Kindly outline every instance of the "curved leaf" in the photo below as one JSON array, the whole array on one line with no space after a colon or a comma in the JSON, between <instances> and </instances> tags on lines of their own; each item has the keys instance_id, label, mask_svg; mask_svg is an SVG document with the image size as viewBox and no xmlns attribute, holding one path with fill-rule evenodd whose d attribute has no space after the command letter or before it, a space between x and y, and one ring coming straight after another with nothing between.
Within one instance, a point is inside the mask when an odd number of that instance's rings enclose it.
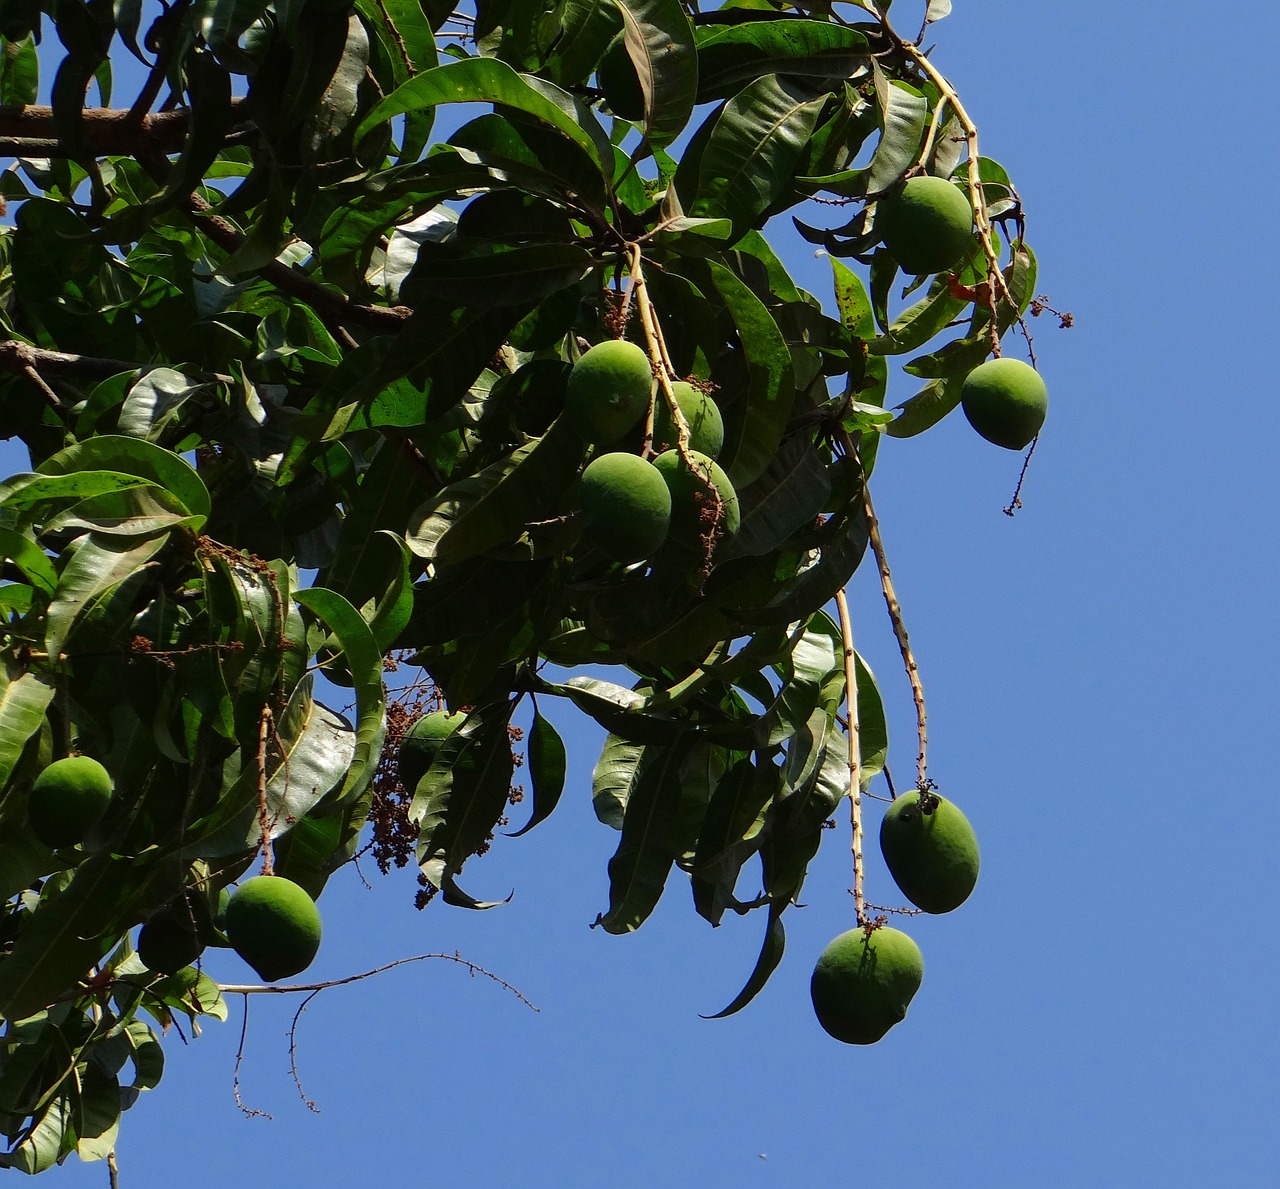
<instances>
[{"instance_id":1,"label":"curved leaf","mask_svg":"<svg viewBox=\"0 0 1280 1189\"><path fill-rule=\"evenodd\" d=\"M692 113L697 93L699 58L695 48L693 27L680 0L617 0L617 6L622 15L626 49L636 70L644 100L646 138L652 146L666 146L683 130Z\"/></svg>"},{"instance_id":2,"label":"curved leaf","mask_svg":"<svg viewBox=\"0 0 1280 1189\"><path fill-rule=\"evenodd\" d=\"M791 19L745 23L703 31L698 41L698 103L731 96L744 84L770 74L804 75L835 79L852 79L867 69L871 60L866 36L853 29L818 20Z\"/></svg>"},{"instance_id":3,"label":"curved leaf","mask_svg":"<svg viewBox=\"0 0 1280 1189\"><path fill-rule=\"evenodd\" d=\"M535 709L534 717L529 730L527 749L527 764L532 793L532 811L528 822L509 836L519 837L547 818L555 809L563 790L567 766L567 755L564 743L552 724Z\"/></svg>"}]
</instances>

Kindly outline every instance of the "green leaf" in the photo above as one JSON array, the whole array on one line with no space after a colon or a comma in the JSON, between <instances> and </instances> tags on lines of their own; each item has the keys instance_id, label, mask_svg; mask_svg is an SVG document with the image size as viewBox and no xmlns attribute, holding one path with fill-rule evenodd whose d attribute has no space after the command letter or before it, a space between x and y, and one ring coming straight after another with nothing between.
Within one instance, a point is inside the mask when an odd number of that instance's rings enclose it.
<instances>
[{"instance_id":1,"label":"green leaf","mask_svg":"<svg viewBox=\"0 0 1280 1189\"><path fill-rule=\"evenodd\" d=\"M534 76L520 75L505 63L492 58L471 58L426 70L388 95L371 109L356 129L355 140L358 144L372 129L401 115L442 104L487 102L521 111L557 129L589 153L605 172L613 154L606 135L588 108L561 89Z\"/></svg>"},{"instance_id":2,"label":"green leaf","mask_svg":"<svg viewBox=\"0 0 1280 1189\"><path fill-rule=\"evenodd\" d=\"M846 79L865 73L870 61L868 44L864 35L856 30L821 21L798 18L701 29L698 44L698 103L732 96L742 85L771 74Z\"/></svg>"},{"instance_id":3,"label":"green leaf","mask_svg":"<svg viewBox=\"0 0 1280 1189\"><path fill-rule=\"evenodd\" d=\"M617 6L622 15L626 49L636 71L644 98L646 139L653 146L667 146L684 129L692 113L697 93L699 63L691 22L679 0L617 0Z\"/></svg>"},{"instance_id":4,"label":"green leaf","mask_svg":"<svg viewBox=\"0 0 1280 1189\"><path fill-rule=\"evenodd\" d=\"M698 765L708 746L706 742L691 736L668 746L646 746L639 759L626 803L619 845L609 863L610 895L609 909L593 923L616 935L634 931L647 919L660 898L672 865L685 851L689 841L685 820L693 812L699 819L710 795L705 770Z\"/></svg>"},{"instance_id":5,"label":"green leaf","mask_svg":"<svg viewBox=\"0 0 1280 1189\"><path fill-rule=\"evenodd\" d=\"M46 712L57 690L54 681L43 674L22 671L10 658L4 657L0 661L3 665L4 686L0 690L0 795L6 787L29 741L40 729L45 720Z\"/></svg>"},{"instance_id":6,"label":"green leaf","mask_svg":"<svg viewBox=\"0 0 1280 1189\"><path fill-rule=\"evenodd\" d=\"M36 102L39 83L39 64L34 41L30 38L20 42L5 42L0 52L0 106L19 108Z\"/></svg>"},{"instance_id":7,"label":"green leaf","mask_svg":"<svg viewBox=\"0 0 1280 1189\"><path fill-rule=\"evenodd\" d=\"M67 991L107 953L127 927L137 919L136 913L158 875L156 868L148 870L105 855L93 855L79 866L65 888L53 895L48 885L35 911L23 915L20 932L9 953L0 960L0 1015L11 1020L22 1020L45 1007Z\"/></svg>"},{"instance_id":8,"label":"green leaf","mask_svg":"<svg viewBox=\"0 0 1280 1189\"><path fill-rule=\"evenodd\" d=\"M548 520L563 509L566 495L586 456L588 447L562 420L557 420L543 437L517 450L510 458L514 465L474 504L464 509L435 543L434 556L440 565L453 565L514 541L531 523Z\"/></svg>"},{"instance_id":9,"label":"green leaf","mask_svg":"<svg viewBox=\"0 0 1280 1189\"><path fill-rule=\"evenodd\" d=\"M147 538L136 544L127 539L117 542L88 535L81 538L61 573L56 593L48 608L45 647L51 655L63 650L79 618L92 600L142 570L167 544L165 536Z\"/></svg>"},{"instance_id":10,"label":"green leaf","mask_svg":"<svg viewBox=\"0 0 1280 1189\"><path fill-rule=\"evenodd\" d=\"M271 838L280 837L335 789L341 787L352 765L356 744L355 734L346 720L313 699L313 677L309 674L297 686L284 709L271 725L264 764L259 772L257 733L223 766L224 787L214 811L189 824L179 856L185 860L200 858L212 859L249 853L260 843L259 788L263 782Z\"/></svg>"},{"instance_id":11,"label":"green leaf","mask_svg":"<svg viewBox=\"0 0 1280 1189\"><path fill-rule=\"evenodd\" d=\"M401 286L401 300L414 305L430 300L459 302L472 306L531 306L583 279L595 265L587 249L573 244L537 244L494 252L461 255L450 245L435 246L424 243L418 254L417 262Z\"/></svg>"},{"instance_id":12,"label":"green leaf","mask_svg":"<svg viewBox=\"0 0 1280 1189\"><path fill-rule=\"evenodd\" d=\"M797 83L771 74L750 84L727 103L715 124L701 156L696 197L689 206L689 215L708 217L730 217L737 237L762 224L765 217L791 185L795 166L828 97L815 98Z\"/></svg>"},{"instance_id":13,"label":"green leaf","mask_svg":"<svg viewBox=\"0 0 1280 1189\"><path fill-rule=\"evenodd\" d=\"M749 1004L766 984L769 978L780 963L785 949L785 932L781 919L782 906L771 905L769 910L764 941L756 963L746 984L732 1002L720 1011L705 1018L714 1019L724 1018L741 1010Z\"/></svg>"},{"instance_id":14,"label":"green leaf","mask_svg":"<svg viewBox=\"0 0 1280 1189\"><path fill-rule=\"evenodd\" d=\"M794 397L794 378L791 355L781 331L765 306L737 276L716 261L707 261L714 285L739 333L747 366L746 407L726 428L726 439L721 462L735 487L745 487L765 471L776 452L792 408Z\"/></svg>"},{"instance_id":15,"label":"green leaf","mask_svg":"<svg viewBox=\"0 0 1280 1189\"><path fill-rule=\"evenodd\" d=\"M528 822L509 836L519 837L547 818L555 809L563 790L567 766L567 755L564 743L552 724L535 709L533 720L529 730L527 749L527 765L532 793L532 811Z\"/></svg>"},{"instance_id":16,"label":"green leaf","mask_svg":"<svg viewBox=\"0 0 1280 1189\"><path fill-rule=\"evenodd\" d=\"M923 142L930 116L928 102L920 92L906 83L896 79L889 79L877 64L874 74L881 127L881 138L868 168L866 179L866 192L874 195L888 188L915 162Z\"/></svg>"},{"instance_id":17,"label":"green leaf","mask_svg":"<svg viewBox=\"0 0 1280 1189\"><path fill-rule=\"evenodd\" d=\"M593 773L593 806L598 820L616 830L621 830L627 805L638 774L638 765L644 749L642 744L611 734L606 739Z\"/></svg>"},{"instance_id":18,"label":"green leaf","mask_svg":"<svg viewBox=\"0 0 1280 1189\"><path fill-rule=\"evenodd\" d=\"M371 783L381 755L386 726L385 715L385 689L382 679L382 653L370 628L351 604L335 592L318 587L295 592L295 601L319 616L337 639L353 680L356 702L355 748L345 779L336 795L339 801L357 798Z\"/></svg>"},{"instance_id":19,"label":"green leaf","mask_svg":"<svg viewBox=\"0 0 1280 1189\"><path fill-rule=\"evenodd\" d=\"M441 745L427 773L420 779L410 810L410 819L419 822L418 859L421 871L434 886L441 887L460 871L467 858L485 847L507 806L514 766L507 726L515 703L505 702L475 711ZM467 898L457 901L461 906L477 907L481 904Z\"/></svg>"},{"instance_id":20,"label":"green leaf","mask_svg":"<svg viewBox=\"0 0 1280 1189\"><path fill-rule=\"evenodd\" d=\"M177 454L149 442L118 435L99 435L68 447L49 458L36 469L44 475L64 475L80 471L115 471L137 476L164 488L194 519L194 527L198 530L208 518L211 506L209 492L193 467Z\"/></svg>"},{"instance_id":21,"label":"green leaf","mask_svg":"<svg viewBox=\"0 0 1280 1189\"><path fill-rule=\"evenodd\" d=\"M766 808L779 791L779 768L766 760L758 766L743 758L726 772L715 788L698 839L691 871L691 887L696 911L714 926L719 924L725 910L734 904L733 894L742 866L760 848Z\"/></svg>"},{"instance_id":22,"label":"green leaf","mask_svg":"<svg viewBox=\"0 0 1280 1189\"><path fill-rule=\"evenodd\" d=\"M50 596L54 593L57 583L57 573L48 556L32 540L9 528L0 528L0 560L8 560L18 567L36 590L42 594Z\"/></svg>"}]
</instances>

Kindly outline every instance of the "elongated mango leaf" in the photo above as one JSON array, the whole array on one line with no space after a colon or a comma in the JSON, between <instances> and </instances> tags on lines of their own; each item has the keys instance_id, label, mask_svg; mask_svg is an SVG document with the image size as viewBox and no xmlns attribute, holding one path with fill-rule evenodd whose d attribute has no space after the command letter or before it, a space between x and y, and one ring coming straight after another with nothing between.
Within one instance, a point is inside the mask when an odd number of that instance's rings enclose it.
<instances>
[{"instance_id":1,"label":"elongated mango leaf","mask_svg":"<svg viewBox=\"0 0 1280 1189\"><path fill-rule=\"evenodd\" d=\"M792 356L773 316L747 285L726 267L714 261L707 262L715 286L739 333L747 365L747 399L741 419L726 428L726 440L721 461L735 487L744 487L760 476L773 459L792 409L795 394Z\"/></svg>"},{"instance_id":2,"label":"elongated mango leaf","mask_svg":"<svg viewBox=\"0 0 1280 1189\"><path fill-rule=\"evenodd\" d=\"M45 719L46 711L56 692L56 685L52 679L40 673L23 671L8 657L2 659L4 684L0 691L0 795L5 788L29 741L39 730Z\"/></svg>"},{"instance_id":3,"label":"elongated mango leaf","mask_svg":"<svg viewBox=\"0 0 1280 1189\"><path fill-rule=\"evenodd\" d=\"M59 653L67 642L78 619L92 600L137 573L166 546L167 538L163 536L146 538L134 545L129 539L101 539L91 534L82 538L60 575L55 596L49 605L45 646L51 655Z\"/></svg>"},{"instance_id":4,"label":"elongated mango leaf","mask_svg":"<svg viewBox=\"0 0 1280 1189\"><path fill-rule=\"evenodd\" d=\"M617 0L617 6L622 15L626 48L637 74L644 100L646 138L652 146L668 145L684 128L693 112L698 86L699 58L695 48L693 27L683 5L677 0Z\"/></svg>"},{"instance_id":5,"label":"elongated mango leaf","mask_svg":"<svg viewBox=\"0 0 1280 1189\"><path fill-rule=\"evenodd\" d=\"M442 743L425 775L419 781L410 809L410 819L419 822L418 859L421 872L434 886L442 889L461 869L466 860L486 845L507 806L514 765L507 728L514 703L503 703L470 713L465 723ZM463 907L481 907L493 902L475 902L464 896L455 902Z\"/></svg>"},{"instance_id":6,"label":"elongated mango leaf","mask_svg":"<svg viewBox=\"0 0 1280 1189\"><path fill-rule=\"evenodd\" d=\"M425 300L454 301L476 306L530 306L582 280L595 265L587 249L571 244L535 244L492 253L463 256L447 250L432 250L424 244L418 255L417 262L401 287L401 300L415 305Z\"/></svg>"},{"instance_id":7,"label":"elongated mango leaf","mask_svg":"<svg viewBox=\"0 0 1280 1189\"><path fill-rule=\"evenodd\" d=\"M357 144L374 128L401 115L449 103L490 103L521 111L559 130L593 156L604 172L613 155L607 136L587 107L550 82L518 73L505 63L493 58L471 58L426 70L392 92L373 107L358 126L354 137Z\"/></svg>"},{"instance_id":8,"label":"elongated mango leaf","mask_svg":"<svg viewBox=\"0 0 1280 1189\"><path fill-rule=\"evenodd\" d=\"M725 910L733 904L733 892L743 865L760 848L766 808L779 790L779 769L768 761L759 766L744 758L727 771L715 788L699 834L691 872L691 888L696 911L714 926L718 926Z\"/></svg>"},{"instance_id":9,"label":"elongated mango leaf","mask_svg":"<svg viewBox=\"0 0 1280 1189\"><path fill-rule=\"evenodd\" d=\"M688 214L703 217L729 217L733 222L736 238L759 224L792 184L795 166L828 97L815 98L797 83L771 74L748 85L728 102L715 123L701 155L696 195L689 207Z\"/></svg>"},{"instance_id":10,"label":"elongated mango leaf","mask_svg":"<svg viewBox=\"0 0 1280 1189\"><path fill-rule=\"evenodd\" d=\"M179 455L147 441L118 435L99 435L72 445L52 456L36 469L42 474L57 475L94 470L117 471L147 479L163 488L178 501L195 520L197 529L207 520L210 509L210 494L195 469Z\"/></svg>"},{"instance_id":11,"label":"elongated mango leaf","mask_svg":"<svg viewBox=\"0 0 1280 1189\"><path fill-rule=\"evenodd\" d=\"M782 906L773 904L769 910L764 941L756 963L744 987L729 1005L714 1014L703 1018L714 1019L724 1018L741 1010L749 1004L766 984L769 978L780 963L785 949L785 931L781 920Z\"/></svg>"},{"instance_id":12,"label":"elongated mango leaf","mask_svg":"<svg viewBox=\"0 0 1280 1189\"><path fill-rule=\"evenodd\" d=\"M0 1015L11 1020L22 1020L45 1007L70 987L110 950L128 925L133 923L150 887L161 873L155 868L147 869L103 855L94 855L79 866L64 889L44 896L35 910L23 918L20 930L10 952L0 960Z\"/></svg>"},{"instance_id":13,"label":"elongated mango leaf","mask_svg":"<svg viewBox=\"0 0 1280 1189\"><path fill-rule=\"evenodd\" d=\"M640 927L656 905L664 889L671 867L684 851L687 840L680 824L687 799L704 804L709 793L705 780L699 781L698 752L706 750L706 743L692 736L667 746L647 746L640 757L624 813L620 842L608 865L610 896L608 912L599 915L594 923L612 934L628 933Z\"/></svg>"},{"instance_id":14,"label":"elongated mango leaf","mask_svg":"<svg viewBox=\"0 0 1280 1189\"><path fill-rule=\"evenodd\" d=\"M529 731L527 749L527 767L532 793L532 811L528 822L509 836L520 837L551 815L556 807L563 791L567 765L567 752L561 737L552 724L536 710Z\"/></svg>"},{"instance_id":15,"label":"elongated mango leaf","mask_svg":"<svg viewBox=\"0 0 1280 1189\"><path fill-rule=\"evenodd\" d=\"M440 564L455 564L513 541L532 523L545 520L562 510L568 489L586 457L587 445L564 422L558 420L540 440L516 453L521 455L512 468L472 506L463 511L436 543L434 554Z\"/></svg>"},{"instance_id":16,"label":"elongated mango leaf","mask_svg":"<svg viewBox=\"0 0 1280 1189\"><path fill-rule=\"evenodd\" d=\"M881 138L866 173L866 192L873 195L891 186L917 159L928 125L930 115L928 102L920 92L901 80L888 79L877 65L874 74L881 127Z\"/></svg>"},{"instance_id":17,"label":"elongated mango leaf","mask_svg":"<svg viewBox=\"0 0 1280 1189\"><path fill-rule=\"evenodd\" d=\"M57 586L57 574L51 560L32 540L9 528L0 528L0 560L7 559L14 563L38 591L47 596L52 596Z\"/></svg>"},{"instance_id":18,"label":"elongated mango leaf","mask_svg":"<svg viewBox=\"0 0 1280 1189\"><path fill-rule=\"evenodd\" d=\"M698 42L698 103L729 97L747 83L770 74L801 75L846 79L854 77L870 65L869 47L865 36L856 30L817 20L792 19L773 21L762 21L701 30Z\"/></svg>"},{"instance_id":19,"label":"elongated mango leaf","mask_svg":"<svg viewBox=\"0 0 1280 1189\"><path fill-rule=\"evenodd\" d=\"M338 801L351 800L361 795L371 782L381 755L386 728L385 688L382 679L382 653L370 627L351 604L335 592L318 586L294 593L295 600L321 618L339 642L353 681L356 699L355 745L346 777L336 795Z\"/></svg>"},{"instance_id":20,"label":"elongated mango leaf","mask_svg":"<svg viewBox=\"0 0 1280 1189\"><path fill-rule=\"evenodd\" d=\"M268 727L268 744L260 770L257 741L248 742L223 768L224 789L214 810L189 825L179 856L185 860L219 858L249 853L260 843L259 788L265 788L266 811L272 838L282 835L344 781L355 753L355 734L348 722L313 698L313 678L309 675L298 685L283 712Z\"/></svg>"}]
</instances>

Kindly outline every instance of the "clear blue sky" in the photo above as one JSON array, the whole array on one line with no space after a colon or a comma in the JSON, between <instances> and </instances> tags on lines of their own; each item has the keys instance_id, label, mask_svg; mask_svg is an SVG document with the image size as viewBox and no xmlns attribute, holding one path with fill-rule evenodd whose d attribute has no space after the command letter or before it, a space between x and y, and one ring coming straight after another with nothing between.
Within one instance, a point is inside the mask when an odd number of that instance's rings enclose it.
<instances>
[{"instance_id":1,"label":"clear blue sky","mask_svg":"<svg viewBox=\"0 0 1280 1189\"><path fill-rule=\"evenodd\" d=\"M925 953L926 975L906 1021L870 1049L836 1045L811 1018L806 981L821 946L853 922L845 831L828 839L806 886L807 908L789 914L787 959L754 1005L728 1021L703 1021L735 994L755 960L763 922L733 919L714 932L696 916L676 875L659 910L638 934L615 939L587 927L607 902L605 866L617 837L593 819L588 786L599 738L562 714L574 762L565 799L549 822L468 866L468 891L516 898L492 913L412 909L412 877L334 880L322 902L328 932L314 974L333 978L412 953L457 950L518 986L540 1010L446 962L426 962L317 998L300 1025L298 1062L315 1116L291 1083L286 1033L296 1002L253 1000L241 1088L247 1103L275 1117L243 1119L231 1095L241 1005L187 1048L172 1037L166 1079L127 1115L118 1155L125 1189L265 1182L323 1188L395 1182L472 1189L637 1189L654 1186L1263 1186L1277 1177L1276 868L1268 819L1277 693L1276 441L1274 100L1267 53L1280 39L1276 6L956 0L954 14L934 29L935 61L951 78L1025 199L1043 290L1078 320L1068 333L1047 316L1033 325L1052 406L1017 519L1003 517L1019 458L980 441L957 414L922 438L883 446L873 488L930 703L932 773L970 816L985 863L976 894L954 915L908 922ZM856 632L890 702L893 765L905 780L913 758L911 699L869 566L855 579ZM106 1168L72 1161L49 1184L105 1186ZM825 299L824 263L799 246L789 259ZM213 955L209 971L228 982L248 976L232 955ZM873 852L868 897L894 898Z\"/></svg>"}]
</instances>

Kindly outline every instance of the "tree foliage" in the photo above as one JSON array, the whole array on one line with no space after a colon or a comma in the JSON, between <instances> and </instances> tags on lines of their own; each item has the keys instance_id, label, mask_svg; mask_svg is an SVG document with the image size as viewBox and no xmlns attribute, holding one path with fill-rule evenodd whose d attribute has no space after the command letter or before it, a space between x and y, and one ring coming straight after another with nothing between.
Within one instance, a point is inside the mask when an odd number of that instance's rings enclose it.
<instances>
[{"instance_id":1,"label":"tree foliage","mask_svg":"<svg viewBox=\"0 0 1280 1189\"><path fill-rule=\"evenodd\" d=\"M458 879L510 809L513 716L533 714L523 755L532 801L523 834L556 810L569 761L544 705L561 698L609 731L593 777L596 813L619 836L599 928L618 934L640 927L679 868L705 920L763 909L766 943L733 1012L756 994L783 955L783 917L850 782L846 674L856 672L856 786L882 768L888 741L876 683L827 608L863 558L874 528L867 491L880 440L923 433L959 404L961 383L1033 301L1036 271L1010 178L977 150L976 130L916 36L951 5L933 0L906 36L872 3L797 5L747 0L708 11L674 0L359 0L178 0L156 12L121 0L1 0L0 148L16 161L1 177L13 224L0 229L0 423L30 451L30 469L0 483L0 1017L0 1125L11 1145L0 1162L31 1172L110 1151L124 1110L163 1070L154 1024L226 1014L217 984L201 969L149 972L135 952L138 925L177 906L218 946L221 891L267 859L313 895L366 843L371 818L384 865L413 856L427 897L479 909ZM590 345L626 335L650 356L660 403L681 378L712 394L726 425L720 462L740 501L741 527L725 534L709 487L696 528L636 565L612 562L581 541L574 482L594 452L562 414L567 376ZM953 179L976 210L975 234L954 269L933 277L902 274L877 231L877 202L919 172ZM57 756L93 755L112 773L115 797L80 845L50 850L26 823L32 779ZM397 785L393 748L419 709L383 685L389 655L418 666L451 709L468 712L412 789ZM761 229L782 215L831 260L831 306L795 284ZM889 357L922 382L917 394L888 409ZM646 454L651 413L617 449ZM40 71L53 72L49 107L37 106ZM111 107L115 82L134 79L125 106Z\"/></svg>"}]
</instances>

